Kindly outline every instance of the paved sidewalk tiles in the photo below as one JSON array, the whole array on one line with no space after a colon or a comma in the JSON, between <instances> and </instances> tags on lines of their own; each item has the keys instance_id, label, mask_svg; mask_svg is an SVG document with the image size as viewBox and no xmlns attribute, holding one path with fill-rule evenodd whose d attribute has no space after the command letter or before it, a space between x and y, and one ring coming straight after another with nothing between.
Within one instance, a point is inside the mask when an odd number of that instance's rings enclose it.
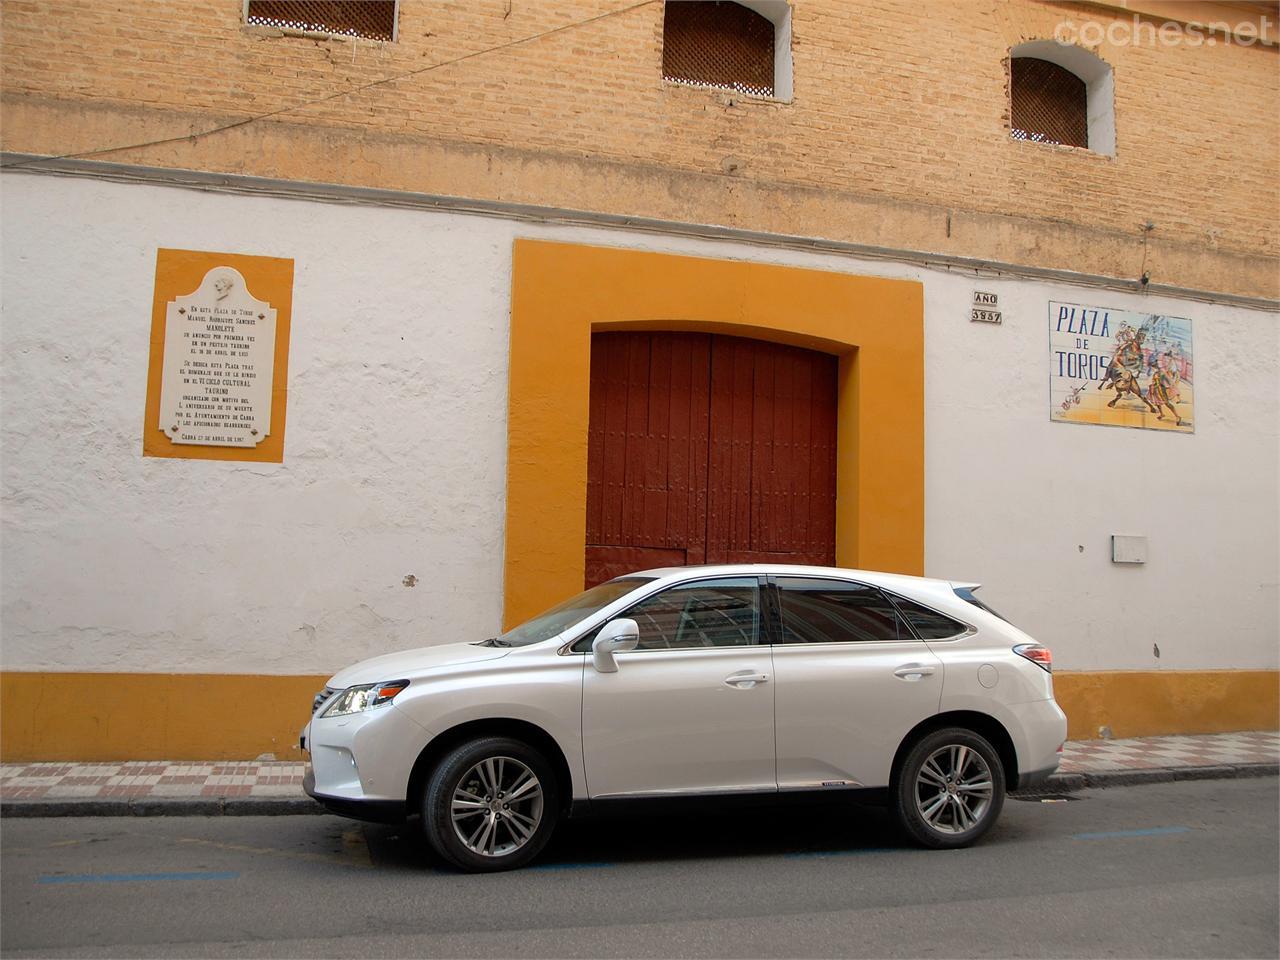
<instances>
[{"instance_id":1,"label":"paved sidewalk tiles","mask_svg":"<svg viewBox=\"0 0 1280 960\"><path fill-rule=\"evenodd\" d=\"M40 763L0 765L0 801L243 798L301 798L304 762L185 762L133 761L114 763ZM1280 759L1280 732L1249 732L1213 735L1156 737L1121 740L1069 742L1065 748L1059 773L1066 774L1118 772L1183 768L1235 766L1243 764L1276 764Z\"/></svg>"},{"instance_id":2,"label":"paved sidewalk tiles","mask_svg":"<svg viewBox=\"0 0 1280 960\"><path fill-rule=\"evenodd\" d=\"M145 761L115 763L41 763L0 765L0 801L138 798L176 798L301 797L305 766L304 762L262 762L208 763Z\"/></svg>"},{"instance_id":3,"label":"paved sidewalk tiles","mask_svg":"<svg viewBox=\"0 0 1280 960\"><path fill-rule=\"evenodd\" d=\"M1111 740L1067 742L1059 773L1128 771L1190 767L1234 766L1239 764L1276 763L1280 760L1280 732L1247 732L1226 734L1173 736Z\"/></svg>"}]
</instances>

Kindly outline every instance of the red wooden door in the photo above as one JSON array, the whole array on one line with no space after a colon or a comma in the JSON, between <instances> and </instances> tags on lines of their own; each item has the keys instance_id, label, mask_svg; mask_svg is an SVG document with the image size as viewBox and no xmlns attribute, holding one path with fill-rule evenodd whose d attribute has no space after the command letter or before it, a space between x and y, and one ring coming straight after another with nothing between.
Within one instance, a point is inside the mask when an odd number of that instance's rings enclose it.
<instances>
[{"instance_id":1,"label":"red wooden door","mask_svg":"<svg viewBox=\"0 0 1280 960\"><path fill-rule=\"evenodd\" d=\"M703 563L769 561L827 564L834 563L836 358L822 353L746 339L697 334L619 333L592 336L587 512L586 581L588 585L646 567Z\"/></svg>"},{"instance_id":2,"label":"red wooden door","mask_svg":"<svg viewBox=\"0 0 1280 960\"><path fill-rule=\"evenodd\" d=\"M716 336L712 353L707 545L707 563L772 562L827 565L834 564L837 357L827 354L755 340Z\"/></svg>"}]
</instances>

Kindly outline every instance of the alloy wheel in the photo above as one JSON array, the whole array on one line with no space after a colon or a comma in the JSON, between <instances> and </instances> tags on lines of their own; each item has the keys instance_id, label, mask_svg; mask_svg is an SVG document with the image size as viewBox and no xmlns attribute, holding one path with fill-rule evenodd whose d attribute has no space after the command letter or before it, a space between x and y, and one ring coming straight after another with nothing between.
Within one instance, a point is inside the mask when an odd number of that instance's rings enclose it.
<instances>
[{"instance_id":1,"label":"alloy wheel","mask_svg":"<svg viewBox=\"0 0 1280 960\"><path fill-rule=\"evenodd\" d=\"M986 760L977 750L962 744L949 744L933 751L919 768L914 788L916 807L921 818L932 829L945 834L964 834L981 824L990 809L994 790L992 772Z\"/></svg>"},{"instance_id":2,"label":"alloy wheel","mask_svg":"<svg viewBox=\"0 0 1280 960\"><path fill-rule=\"evenodd\" d=\"M453 792L450 802L450 814L456 838L469 850L484 857L502 857L522 848L534 836L542 819L544 799L541 782L531 768L520 760L507 756L494 756L477 762L463 774Z\"/></svg>"}]
</instances>

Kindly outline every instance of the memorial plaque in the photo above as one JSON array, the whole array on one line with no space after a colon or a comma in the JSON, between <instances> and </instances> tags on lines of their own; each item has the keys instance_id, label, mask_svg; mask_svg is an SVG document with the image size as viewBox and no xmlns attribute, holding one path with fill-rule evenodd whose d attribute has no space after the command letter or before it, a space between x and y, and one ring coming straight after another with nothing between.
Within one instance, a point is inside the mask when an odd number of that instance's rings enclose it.
<instances>
[{"instance_id":1,"label":"memorial plaque","mask_svg":"<svg viewBox=\"0 0 1280 960\"><path fill-rule=\"evenodd\" d=\"M248 291L244 277L233 268L224 266L210 270L195 293L171 301L167 306L159 427L174 443L225 446L256 447L270 432L271 392L275 345L276 310L267 302L254 299Z\"/></svg>"},{"instance_id":2,"label":"memorial plaque","mask_svg":"<svg viewBox=\"0 0 1280 960\"><path fill-rule=\"evenodd\" d=\"M293 268L292 260L236 254L164 249L158 251L152 318L151 351L142 453L159 457L282 462Z\"/></svg>"}]
</instances>

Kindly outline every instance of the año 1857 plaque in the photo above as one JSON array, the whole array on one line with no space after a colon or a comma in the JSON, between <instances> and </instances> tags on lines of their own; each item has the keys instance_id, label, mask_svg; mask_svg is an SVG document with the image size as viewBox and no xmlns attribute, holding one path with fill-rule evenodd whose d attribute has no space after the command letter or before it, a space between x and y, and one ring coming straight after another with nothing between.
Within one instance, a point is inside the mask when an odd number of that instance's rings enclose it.
<instances>
[{"instance_id":1,"label":"a\u00f1o 1857 plaque","mask_svg":"<svg viewBox=\"0 0 1280 960\"><path fill-rule=\"evenodd\" d=\"M170 457L281 461L283 456L284 406L286 395L288 332L292 287L292 261L272 258L163 249L158 253L147 410L144 431L144 455Z\"/></svg>"}]
</instances>

